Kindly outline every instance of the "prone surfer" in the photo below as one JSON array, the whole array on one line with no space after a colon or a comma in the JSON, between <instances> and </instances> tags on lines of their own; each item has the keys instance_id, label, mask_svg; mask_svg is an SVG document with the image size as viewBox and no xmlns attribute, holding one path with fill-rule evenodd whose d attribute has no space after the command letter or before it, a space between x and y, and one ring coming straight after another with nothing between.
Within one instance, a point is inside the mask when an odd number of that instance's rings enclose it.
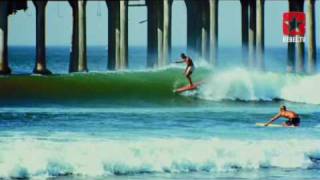
<instances>
[{"instance_id":1,"label":"prone surfer","mask_svg":"<svg viewBox=\"0 0 320 180\"><path fill-rule=\"evenodd\" d=\"M181 53L181 55L180 55L182 60L180 61L176 61L176 63L186 63L186 65L187 65L185 70L184 73L184 74L188 80L190 84L191 87L193 84L191 77L191 73L192 74L194 69L194 65L192 59L184 54L185 53Z\"/></svg>"},{"instance_id":2,"label":"prone surfer","mask_svg":"<svg viewBox=\"0 0 320 180\"><path fill-rule=\"evenodd\" d=\"M265 126L267 126L272 123L276 120L281 117L287 118L288 120L282 124L283 126L288 127L298 127L300 124L300 118L298 114L292 111L287 110L285 105L284 107L284 105L280 107L280 109L279 113L274 116L270 121L265 124Z\"/></svg>"}]
</instances>

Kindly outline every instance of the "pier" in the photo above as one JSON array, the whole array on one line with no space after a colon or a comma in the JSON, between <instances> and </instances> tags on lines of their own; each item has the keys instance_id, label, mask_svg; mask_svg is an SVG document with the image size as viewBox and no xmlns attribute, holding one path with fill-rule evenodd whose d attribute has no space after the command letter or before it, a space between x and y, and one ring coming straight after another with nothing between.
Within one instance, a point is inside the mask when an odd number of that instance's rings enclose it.
<instances>
[{"instance_id":1,"label":"pier","mask_svg":"<svg viewBox=\"0 0 320 180\"><path fill-rule=\"evenodd\" d=\"M105 30L108 34L108 63L106 63L106 69L111 70L122 70L128 68L128 33L130 30L128 26L128 9L132 6L145 6L147 10L147 67L152 68L165 66L169 63L171 51L172 27L172 4L174 0L104 0L105 4L108 9L108 29ZM224 0L184 0L187 10L187 45L188 53L194 54L196 58L205 59L215 67L219 64L219 56L218 52L219 44L224 39L219 39L219 31L218 12L224 10L219 8L219 2ZM267 0L234 0L234 3L238 3L241 8L241 27L237 30L242 32L242 58L248 67L263 70L265 69L265 60L264 56L265 42L265 28L269 28L264 25L265 13L265 4ZM287 68L288 72L306 73L316 73L316 41L315 0L286 0L289 8L288 11L297 12L305 12L307 18L306 24L308 44L307 53L305 51L305 42L287 42ZM72 37L69 67L69 72L88 72L87 61L86 13L86 8L87 0L68 0L72 10L73 19L72 24ZM12 73L8 61L8 27L8 16L13 15L17 11L27 9L27 0L2 0L0 3L0 74L5 75ZM32 0L36 10L36 50L35 64L33 73L47 75L53 73L46 67L46 7L50 0Z\"/></svg>"}]
</instances>

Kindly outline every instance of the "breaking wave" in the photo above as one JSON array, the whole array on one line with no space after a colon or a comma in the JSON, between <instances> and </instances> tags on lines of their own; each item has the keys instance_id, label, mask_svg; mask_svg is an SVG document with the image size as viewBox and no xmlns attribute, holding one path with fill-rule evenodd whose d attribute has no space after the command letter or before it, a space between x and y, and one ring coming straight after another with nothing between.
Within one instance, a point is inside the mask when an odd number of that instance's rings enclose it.
<instances>
[{"instance_id":1,"label":"breaking wave","mask_svg":"<svg viewBox=\"0 0 320 180\"><path fill-rule=\"evenodd\" d=\"M319 168L317 164L320 157L320 140L297 140L293 139L289 140L243 140L221 139L216 138L199 140L187 139L164 139L124 140L87 140L79 142L45 141L29 138L23 138L14 140L2 141L0 148L0 177L5 178L18 178L41 177L64 176L68 175L103 176L125 175L151 173L176 173L207 172L212 173L245 170L253 171L262 168L277 168L294 169Z\"/></svg>"},{"instance_id":2,"label":"breaking wave","mask_svg":"<svg viewBox=\"0 0 320 180\"><path fill-rule=\"evenodd\" d=\"M43 102L82 102L99 101L105 104L112 105L125 105L158 104L162 105L177 104L190 104L190 100L187 96L192 95L194 102L201 100L217 101L228 100L257 101L271 101L277 99L295 102L313 104L320 104L320 97L317 92L320 92L320 75L304 75L270 72L261 72L251 71L240 68L217 71L212 71L208 68L197 68L193 76L194 81L199 81L204 80L204 82L196 92L186 93L182 96L173 92L174 89L186 85L187 81L182 74L183 69L175 67L169 67L164 69L156 70L132 71L112 72L104 73L72 74L49 76L13 76L0 78L0 82L1 86L0 91L1 104L19 103L24 102L28 103Z\"/></svg>"},{"instance_id":3,"label":"breaking wave","mask_svg":"<svg viewBox=\"0 0 320 180\"><path fill-rule=\"evenodd\" d=\"M313 75L311 76L281 73L267 72L260 72L250 71L243 69L235 69L231 70L214 73L210 76L200 90L199 97L203 99L219 101L222 100L233 100L256 101L262 100L265 101L271 101L276 99L280 99L295 102L314 104L320 104L320 96L316 93L320 91L320 75Z\"/></svg>"}]
</instances>

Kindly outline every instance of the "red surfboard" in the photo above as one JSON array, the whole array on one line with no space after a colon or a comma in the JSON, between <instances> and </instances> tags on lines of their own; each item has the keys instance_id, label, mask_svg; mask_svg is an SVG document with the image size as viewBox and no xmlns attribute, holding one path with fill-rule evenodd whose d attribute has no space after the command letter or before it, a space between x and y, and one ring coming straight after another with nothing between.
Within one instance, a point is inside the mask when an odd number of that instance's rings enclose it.
<instances>
[{"instance_id":1,"label":"red surfboard","mask_svg":"<svg viewBox=\"0 0 320 180\"><path fill-rule=\"evenodd\" d=\"M177 89L173 91L176 93L181 93L187 91L196 90L201 83L202 82L196 82L198 83L194 83L191 87L191 85L184 86Z\"/></svg>"}]
</instances>

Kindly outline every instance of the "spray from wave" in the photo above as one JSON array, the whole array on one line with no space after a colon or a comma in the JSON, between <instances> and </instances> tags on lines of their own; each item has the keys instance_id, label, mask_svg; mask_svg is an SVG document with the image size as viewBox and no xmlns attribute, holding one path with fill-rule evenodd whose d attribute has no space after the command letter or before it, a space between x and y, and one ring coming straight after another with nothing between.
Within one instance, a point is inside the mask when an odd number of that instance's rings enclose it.
<instances>
[{"instance_id":1,"label":"spray from wave","mask_svg":"<svg viewBox=\"0 0 320 180\"><path fill-rule=\"evenodd\" d=\"M200 89L198 96L203 99L216 101L227 100L233 100L256 101L260 100L267 101L271 101L275 99L281 99L294 102L316 104L320 104L320 96L316 93L320 91L320 86L318 82L320 81L320 75L305 76L301 75L267 72L261 72L251 71L239 68L230 70L217 72L210 75L206 82Z\"/></svg>"}]
</instances>

